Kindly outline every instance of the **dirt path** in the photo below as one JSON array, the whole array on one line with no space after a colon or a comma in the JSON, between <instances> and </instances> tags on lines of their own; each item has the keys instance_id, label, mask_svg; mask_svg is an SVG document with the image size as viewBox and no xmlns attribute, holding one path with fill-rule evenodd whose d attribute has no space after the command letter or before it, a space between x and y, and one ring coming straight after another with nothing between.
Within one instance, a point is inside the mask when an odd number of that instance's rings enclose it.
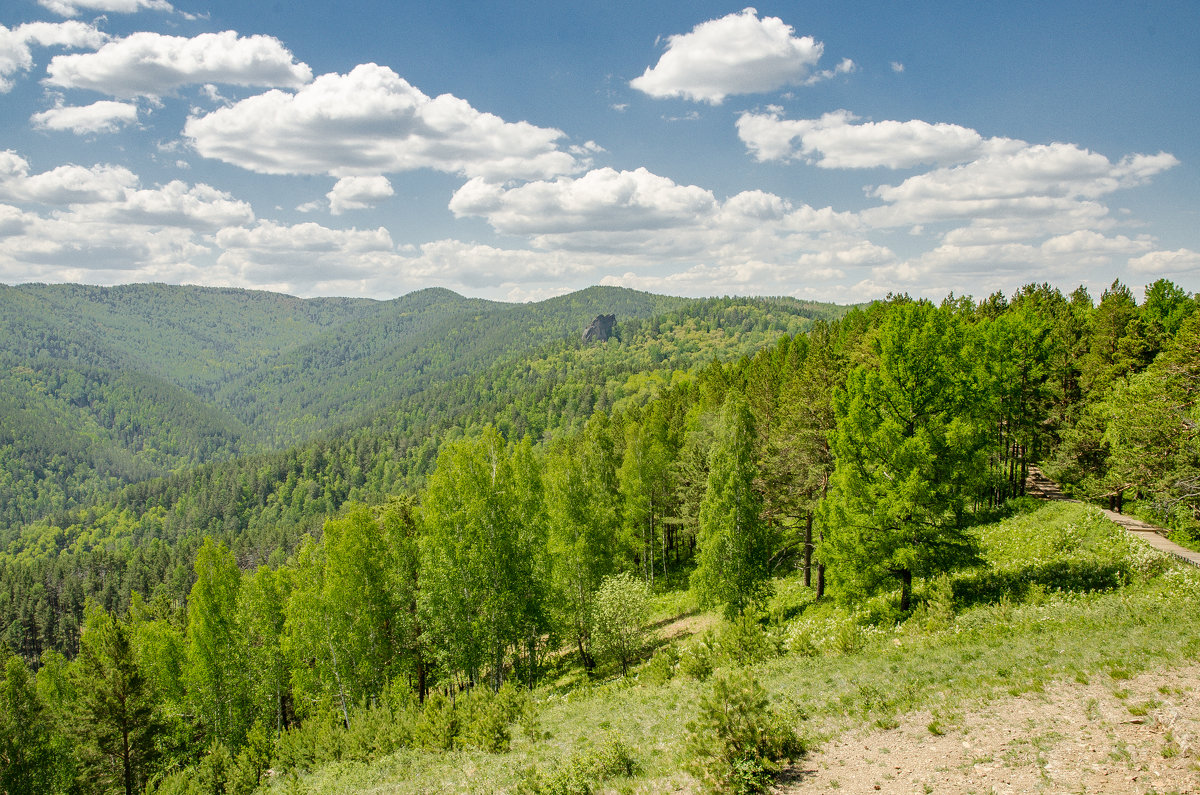
<instances>
[{"instance_id":1,"label":"dirt path","mask_svg":"<svg viewBox=\"0 0 1200 795\"><path fill-rule=\"evenodd\" d=\"M1107 518L1126 529L1128 533L1142 540L1153 548L1171 555L1192 565L1200 567L1200 553L1188 549L1173 542L1166 537L1166 530L1129 516L1105 509L1101 509ZM1030 467L1029 475L1026 481L1026 494L1041 499L1060 500L1068 499L1054 482L1049 479L1036 467Z\"/></svg>"},{"instance_id":2,"label":"dirt path","mask_svg":"<svg viewBox=\"0 0 1200 795\"><path fill-rule=\"evenodd\" d=\"M1124 681L1097 674L1089 683L1062 682L1048 686L1046 691L948 712L919 712L901 717L896 729L851 731L826 744L791 770L775 789L776 793L846 792L851 793L1200 793L1200 664L1177 669L1148 673Z\"/></svg>"}]
</instances>

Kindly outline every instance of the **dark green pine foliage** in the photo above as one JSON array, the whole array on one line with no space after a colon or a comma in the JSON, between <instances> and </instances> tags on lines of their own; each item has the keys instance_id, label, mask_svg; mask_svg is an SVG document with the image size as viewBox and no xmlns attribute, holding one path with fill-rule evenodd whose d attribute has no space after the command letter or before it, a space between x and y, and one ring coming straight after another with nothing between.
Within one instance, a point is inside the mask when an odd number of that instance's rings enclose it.
<instances>
[{"instance_id":1,"label":"dark green pine foliage","mask_svg":"<svg viewBox=\"0 0 1200 795\"><path fill-rule=\"evenodd\" d=\"M986 486L988 436L975 415L978 389L970 364L962 359L966 324L951 313L928 304L903 301L891 306L877 335L874 364L859 365L850 375L845 389L833 394L838 427L832 441L836 463L829 496L822 508L828 531L820 552L843 599L849 600L899 580L902 611L909 608L913 577L929 577L973 561L975 555L974 540L967 530L969 504Z\"/></svg>"},{"instance_id":2,"label":"dark green pine foliage","mask_svg":"<svg viewBox=\"0 0 1200 795\"><path fill-rule=\"evenodd\" d=\"M136 663L128 626L99 608L90 607L86 617L76 669L78 701L74 710L77 720L73 728L76 734L81 785L86 789L122 790L129 795L143 790L156 754L155 740L159 727L154 714L154 697L146 680Z\"/></svg>"}]
</instances>

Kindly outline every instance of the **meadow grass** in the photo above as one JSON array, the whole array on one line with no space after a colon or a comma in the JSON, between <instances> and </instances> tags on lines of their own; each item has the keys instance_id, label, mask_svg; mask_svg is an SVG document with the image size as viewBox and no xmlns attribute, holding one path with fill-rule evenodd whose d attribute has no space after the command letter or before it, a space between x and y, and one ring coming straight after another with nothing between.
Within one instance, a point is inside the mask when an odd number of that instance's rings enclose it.
<instances>
[{"instance_id":1,"label":"meadow grass","mask_svg":"<svg viewBox=\"0 0 1200 795\"><path fill-rule=\"evenodd\" d=\"M301 776L280 777L269 784L272 791L417 793L556 792L693 790L697 783L687 775L687 723L696 716L698 701L710 684L685 674L684 659L700 645L717 668L738 665L733 643L759 643L749 668L770 694L774 708L789 718L809 749L857 725L892 726L899 715L921 709L931 712L930 732L948 732L965 710L994 699L1040 690L1053 681L1111 680L1114 685L1142 671L1187 663L1200 658L1200 571L1176 564L1143 546L1088 506L1065 503L1024 503L1007 519L978 529L987 565L922 583L915 608L908 616L898 613L898 594L884 594L848 610L827 600L817 604L795 575L777 582L776 595L765 611L760 641L727 627L671 641L681 662L647 662L627 677L590 682L565 666L558 681L539 687L537 731L514 732L510 752L404 750L368 763L335 763ZM703 619L687 595L669 592L655 597L660 620L681 614ZM602 758L617 743L634 762L633 770L605 771L588 761ZM584 771L576 781L556 772L573 769Z\"/></svg>"}]
</instances>

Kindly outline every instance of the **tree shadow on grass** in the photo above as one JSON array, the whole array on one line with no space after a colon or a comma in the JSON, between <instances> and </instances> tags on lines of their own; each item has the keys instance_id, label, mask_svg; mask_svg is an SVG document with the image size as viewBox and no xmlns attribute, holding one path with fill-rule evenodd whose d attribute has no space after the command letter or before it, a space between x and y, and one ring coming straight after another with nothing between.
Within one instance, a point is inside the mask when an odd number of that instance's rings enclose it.
<instances>
[{"instance_id":1,"label":"tree shadow on grass","mask_svg":"<svg viewBox=\"0 0 1200 795\"><path fill-rule=\"evenodd\" d=\"M1102 592L1117 589L1127 580L1129 573L1125 567L1110 562L1069 560L1029 565L1014 569L992 570L978 570L956 578L952 585L954 601L961 608L1004 601L1025 602L1038 591Z\"/></svg>"}]
</instances>

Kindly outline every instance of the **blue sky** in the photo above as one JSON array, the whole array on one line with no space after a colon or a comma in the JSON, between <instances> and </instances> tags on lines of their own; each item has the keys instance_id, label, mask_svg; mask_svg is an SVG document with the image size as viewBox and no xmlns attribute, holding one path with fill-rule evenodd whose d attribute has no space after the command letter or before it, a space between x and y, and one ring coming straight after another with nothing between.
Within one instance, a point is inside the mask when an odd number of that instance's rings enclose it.
<instances>
[{"instance_id":1,"label":"blue sky","mask_svg":"<svg viewBox=\"0 0 1200 795\"><path fill-rule=\"evenodd\" d=\"M291 3L142 0L11 0L0 14L0 282L167 282L262 288L298 294L390 297L433 284L492 299L531 300L601 283L683 295L771 294L847 302L902 292L939 298L951 291L979 297L1034 281L1101 291L1116 277L1136 288L1164 276L1192 291L1200 290L1200 2L878 2L761 3L752 8L710 2L397 4L385 2Z\"/></svg>"}]
</instances>

